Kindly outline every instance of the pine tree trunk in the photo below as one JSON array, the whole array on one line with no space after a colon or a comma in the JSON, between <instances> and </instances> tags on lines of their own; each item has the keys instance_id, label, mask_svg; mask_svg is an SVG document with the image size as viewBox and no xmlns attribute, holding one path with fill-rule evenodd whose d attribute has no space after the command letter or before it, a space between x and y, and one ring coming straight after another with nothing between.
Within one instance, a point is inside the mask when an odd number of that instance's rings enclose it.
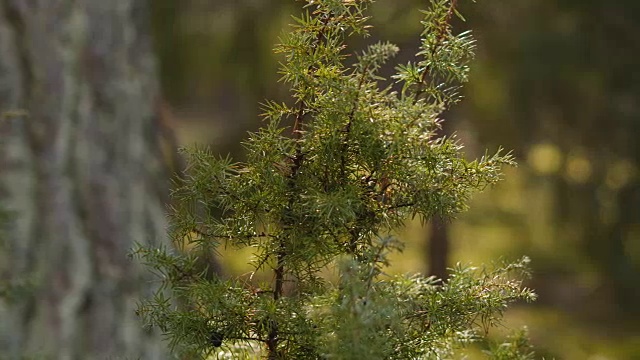
<instances>
[{"instance_id":1,"label":"pine tree trunk","mask_svg":"<svg viewBox=\"0 0 640 360\"><path fill-rule=\"evenodd\" d=\"M135 242L163 241L166 173L159 158L155 136L154 104L157 100L158 90L148 22L148 1L141 0L0 0L0 112L21 108L30 114L26 117L4 119L0 124L0 206L12 212L13 222L9 230L8 247L0 257L0 282L24 280L31 282L25 291L0 303L0 357L17 358L24 355L41 355L50 359L164 358L164 350L157 337L143 331L135 313L136 301L149 291L143 268L125 256Z\"/></svg>"}]
</instances>

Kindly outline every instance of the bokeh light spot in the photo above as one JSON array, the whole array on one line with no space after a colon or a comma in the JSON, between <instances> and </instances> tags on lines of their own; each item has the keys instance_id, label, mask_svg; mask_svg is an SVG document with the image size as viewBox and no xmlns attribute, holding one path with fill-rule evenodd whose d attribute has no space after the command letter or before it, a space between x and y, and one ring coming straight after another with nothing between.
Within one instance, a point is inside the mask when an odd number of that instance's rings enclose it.
<instances>
[{"instance_id":1,"label":"bokeh light spot","mask_svg":"<svg viewBox=\"0 0 640 360\"><path fill-rule=\"evenodd\" d=\"M569 155L566 162L565 174L565 178L570 182L576 184L583 184L588 182L593 172L592 165L590 161L586 156L582 155Z\"/></svg>"},{"instance_id":2,"label":"bokeh light spot","mask_svg":"<svg viewBox=\"0 0 640 360\"><path fill-rule=\"evenodd\" d=\"M540 143L531 147L528 156L528 162L532 169L539 174L544 175L550 175L558 173L562 165L563 156L560 150L556 145L549 143Z\"/></svg>"}]
</instances>

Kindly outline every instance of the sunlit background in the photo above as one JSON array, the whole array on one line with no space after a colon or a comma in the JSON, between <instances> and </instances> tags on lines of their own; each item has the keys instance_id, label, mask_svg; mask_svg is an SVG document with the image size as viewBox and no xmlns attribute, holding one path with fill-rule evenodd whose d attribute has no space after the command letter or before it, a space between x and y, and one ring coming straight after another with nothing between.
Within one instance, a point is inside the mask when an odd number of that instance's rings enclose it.
<instances>
[{"instance_id":1,"label":"sunlit background","mask_svg":"<svg viewBox=\"0 0 640 360\"><path fill-rule=\"evenodd\" d=\"M519 162L518 168L506 169L505 182L476 196L469 211L435 230L410 222L400 236L409 243L394 271L429 272L429 242L435 232L449 246L448 261L478 264L530 255L535 273L530 285L540 294L537 304L518 306L508 312L506 326L518 327L527 324L540 357L563 359L640 359L640 4L639 0L531 0L461 2L467 22L458 26L472 28L478 40L477 56L463 103L442 116L446 119L445 133L458 135L471 158L500 146L513 151ZM162 81L168 125L177 131L180 144L207 143L220 153L243 157L239 141L259 125L259 102L267 98L286 100L287 93L278 82L278 59L270 51L300 3L278 0L155 0L153 4L156 45L160 59ZM429 2L414 0L379 0L372 10L373 36L360 43L389 40L402 47L399 62L407 62L417 48L420 14L417 9ZM229 273L239 268L231 254L221 260Z\"/></svg>"}]
</instances>

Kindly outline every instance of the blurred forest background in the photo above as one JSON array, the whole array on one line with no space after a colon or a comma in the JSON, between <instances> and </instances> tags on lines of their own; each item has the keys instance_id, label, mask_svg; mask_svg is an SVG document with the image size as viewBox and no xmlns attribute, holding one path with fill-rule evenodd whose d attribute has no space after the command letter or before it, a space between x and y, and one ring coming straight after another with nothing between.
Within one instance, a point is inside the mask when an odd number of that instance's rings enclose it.
<instances>
[{"instance_id":1,"label":"blurred forest background","mask_svg":"<svg viewBox=\"0 0 640 360\"><path fill-rule=\"evenodd\" d=\"M477 56L463 102L446 115L445 132L457 134L472 158L501 146L514 151L521 166L507 170L505 182L475 198L470 210L452 222L429 230L411 222L401 236L410 243L396 271L429 271L429 250L448 255L449 265L455 262L487 263L500 258L514 258L524 253L532 257L535 275L531 284L541 296L535 305L510 310L508 318L515 325L528 324L541 357L564 359L640 359L640 139L640 3L636 0L516 0L502 1L462 2L463 11L478 40ZM154 11L155 32L161 65L162 86L180 144L208 143L221 153L243 154L238 142L259 125L259 102L266 98L285 100L287 95L277 82L278 59L270 52L296 3L279 0L156 0ZM390 40L401 47L400 63L406 62L416 51L422 1L416 0L377 1L372 10L373 36L364 42ZM440 242L446 235L450 251L429 244L430 238ZM232 258L224 257L224 268L233 273L235 264Z\"/></svg>"},{"instance_id":2,"label":"blurred forest background","mask_svg":"<svg viewBox=\"0 0 640 360\"><path fill-rule=\"evenodd\" d=\"M0 105L3 111L22 109L29 111L28 123L13 119L0 124L1 206L9 211L5 245L0 244L0 351L17 354L20 345L61 347L58 358L78 358L79 342L99 355L117 347L146 358L163 358L156 343L145 341L133 313L136 300L147 292L138 268L122 260L135 241L162 240L162 203L167 202L168 174L180 171L183 165L175 150L177 145L208 144L220 154L242 158L241 140L260 125L260 102L265 99L286 100L289 94L278 82L278 60L270 51L300 4L291 0L164 0L142 1L85 1L85 10L71 0L58 0L39 3L9 0L0 7ZM520 166L506 171L504 183L475 197L470 210L451 222L427 226L409 222L400 237L409 243L394 271L436 273L443 271L439 260L478 264L530 255L535 273L530 285L541 295L537 303L508 310L507 326L528 325L540 357L563 359L640 359L640 51L640 0L485 0L476 4L460 1L468 22L459 28L472 28L479 43L464 101L445 115L445 133L457 135L472 158L501 146L514 151ZM374 35L356 46L386 39L400 46L399 63L410 60L417 48L423 0L379 0L371 11ZM220 260L223 273L241 272L243 260L226 253ZM40 286L32 285L32 275L45 274ZM158 63L159 84L154 77L154 60ZM43 321L63 330L42 326Z\"/></svg>"}]
</instances>

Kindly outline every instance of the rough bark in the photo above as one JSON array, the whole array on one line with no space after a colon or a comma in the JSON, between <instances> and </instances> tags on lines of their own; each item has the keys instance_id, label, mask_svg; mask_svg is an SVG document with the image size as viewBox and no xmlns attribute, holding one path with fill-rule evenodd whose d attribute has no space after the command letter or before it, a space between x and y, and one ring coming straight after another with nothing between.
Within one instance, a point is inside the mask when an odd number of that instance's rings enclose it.
<instances>
[{"instance_id":1,"label":"rough bark","mask_svg":"<svg viewBox=\"0 0 640 360\"><path fill-rule=\"evenodd\" d=\"M134 312L137 300L147 292L149 285L140 266L125 256L135 242L163 241L166 175L157 151L154 109L158 91L147 17L149 13L147 0L0 0L0 110L25 109L29 117L6 119L0 123L0 205L11 212L14 220L9 232L7 253L0 257L0 281L28 280L32 285L12 301L0 301L0 354L11 359L35 355L53 359L164 358L164 350L157 337L144 331Z\"/></svg>"}]
</instances>

